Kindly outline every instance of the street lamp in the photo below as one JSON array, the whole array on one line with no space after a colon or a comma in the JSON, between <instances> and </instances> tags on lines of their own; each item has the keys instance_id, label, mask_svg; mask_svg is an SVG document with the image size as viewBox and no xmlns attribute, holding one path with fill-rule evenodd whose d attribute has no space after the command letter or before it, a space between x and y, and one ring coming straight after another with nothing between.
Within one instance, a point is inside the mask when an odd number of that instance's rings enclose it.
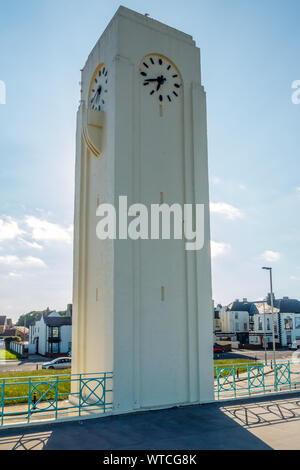
<instances>
[{"instance_id":1,"label":"street lamp","mask_svg":"<svg viewBox=\"0 0 300 470\"><path fill-rule=\"evenodd\" d=\"M272 273L272 268L270 267L262 267L262 269L267 270L269 271L270 277L270 288L271 302L272 322L272 326L273 346L273 362L275 366L276 360L276 352L275 333L275 328L274 313L273 296L273 292Z\"/></svg>"},{"instance_id":2,"label":"street lamp","mask_svg":"<svg viewBox=\"0 0 300 470\"><path fill-rule=\"evenodd\" d=\"M263 303L264 313L264 336L263 340L265 353L265 362L267 366L267 347L268 343L267 339L266 324L266 318L265 307L265 303Z\"/></svg>"}]
</instances>

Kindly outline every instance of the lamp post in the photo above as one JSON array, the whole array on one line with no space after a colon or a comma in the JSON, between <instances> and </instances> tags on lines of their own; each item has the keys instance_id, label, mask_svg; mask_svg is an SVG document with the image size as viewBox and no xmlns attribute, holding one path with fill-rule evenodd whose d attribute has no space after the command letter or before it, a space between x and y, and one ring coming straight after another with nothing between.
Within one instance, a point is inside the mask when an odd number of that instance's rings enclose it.
<instances>
[{"instance_id":1,"label":"lamp post","mask_svg":"<svg viewBox=\"0 0 300 470\"><path fill-rule=\"evenodd\" d=\"M265 303L263 303L264 311L264 342L263 340L264 344L265 358L265 362L267 366L267 343L266 326L266 318L265 307Z\"/></svg>"},{"instance_id":2,"label":"lamp post","mask_svg":"<svg viewBox=\"0 0 300 470\"><path fill-rule=\"evenodd\" d=\"M273 347L273 361L275 367L276 361L276 352L275 333L275 327L274 314L273 295L273 291L272 272L272 268L270 267L262 267L262 269L267 270L269 271L270 277L270 288L271 302L272 322L272 327Z\"/></svg>"}]
</instances>

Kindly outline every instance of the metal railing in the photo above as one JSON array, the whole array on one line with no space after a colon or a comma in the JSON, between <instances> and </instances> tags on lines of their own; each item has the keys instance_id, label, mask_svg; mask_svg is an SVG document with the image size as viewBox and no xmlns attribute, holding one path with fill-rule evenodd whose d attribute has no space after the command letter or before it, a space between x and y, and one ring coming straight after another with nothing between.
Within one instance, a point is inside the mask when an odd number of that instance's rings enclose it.
<instances>
[{"instance_id":1,"label":"metal railing","mask_svg":"<svg viewBox=\"0 0 300 470\"><path fill-rule=\"evenodd\" d=\"M113 406L113 374L107 371L106 373L80 374L66 374L33 376L0 378L0 426L35 423L41 421L63 420L93 416L109 412Z\"/></svg>"},{"instance_id":2,"label":"metal railing","mask_svg":"<svg viewBox=\"0 0 300 470\"><path fill-rule=\"evenodd\" d=\"M275 365L271 362L267 363L261 362L255 363L247 363L218 365L214 367L215 381L215 398L218 400L266 394L271 393L288 392L300 389L300 365L289 361L276 361Z\"/></svg>"}]
</instances>

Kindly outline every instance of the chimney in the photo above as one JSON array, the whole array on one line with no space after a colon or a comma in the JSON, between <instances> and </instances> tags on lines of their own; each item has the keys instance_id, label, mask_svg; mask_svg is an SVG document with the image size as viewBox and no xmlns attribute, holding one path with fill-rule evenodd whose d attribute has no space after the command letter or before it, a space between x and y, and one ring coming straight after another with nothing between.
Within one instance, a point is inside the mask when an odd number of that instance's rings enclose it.
<instances>
[{"instance_id":1,"label":"chimney","mask_svg":"<svg viewBox=\"0 0 300 470\"><path fill-rule=\"evenodd\" d=\"M66 316L68 317L72 317L72 304L68 304L67 307Z\"/></svg>"},{"instance_id":2,"label":"chimney","mask_svg":"<svg viewBox=\"0 0 300 470\"><path fill-rule=\"evenodd\" d=\"M243 302L248 302L247 299L248 298L243 298Z\"/></svg>"}]
</instances>

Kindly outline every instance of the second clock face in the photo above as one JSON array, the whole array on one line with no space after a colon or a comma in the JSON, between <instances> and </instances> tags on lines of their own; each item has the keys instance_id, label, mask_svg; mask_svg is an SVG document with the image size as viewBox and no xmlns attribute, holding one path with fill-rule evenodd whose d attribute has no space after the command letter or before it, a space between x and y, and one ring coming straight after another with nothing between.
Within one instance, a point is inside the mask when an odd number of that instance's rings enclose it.
<instances>
[{"instance_id":1,"label":"second clock face","mask_svg":"<svg viewBox=\"0 0 300 470\"><path fill-rule=\"evenodd\" d=\"M166 58L159 55L153 54L145 57L142 61L140 67L140 74L144 88L152 97L162 103L170 103L179 98L181 92L182 84L181 78L179 73L175 66Z\"/></svg>"},{"instance_id":2,"label":"second clock face","mask_svg":"<svg viewBox=\"0 0 300 470\"><path fill-rule=\"evenodd\" d=\"M89 99L91 108L95 110L104 111L106 102L108 90L107 91L108 79L108 71L104 63L103 65L99 66L96 71L93 78L91 85L90 97Z\"/></svg>"}]
</instances>

